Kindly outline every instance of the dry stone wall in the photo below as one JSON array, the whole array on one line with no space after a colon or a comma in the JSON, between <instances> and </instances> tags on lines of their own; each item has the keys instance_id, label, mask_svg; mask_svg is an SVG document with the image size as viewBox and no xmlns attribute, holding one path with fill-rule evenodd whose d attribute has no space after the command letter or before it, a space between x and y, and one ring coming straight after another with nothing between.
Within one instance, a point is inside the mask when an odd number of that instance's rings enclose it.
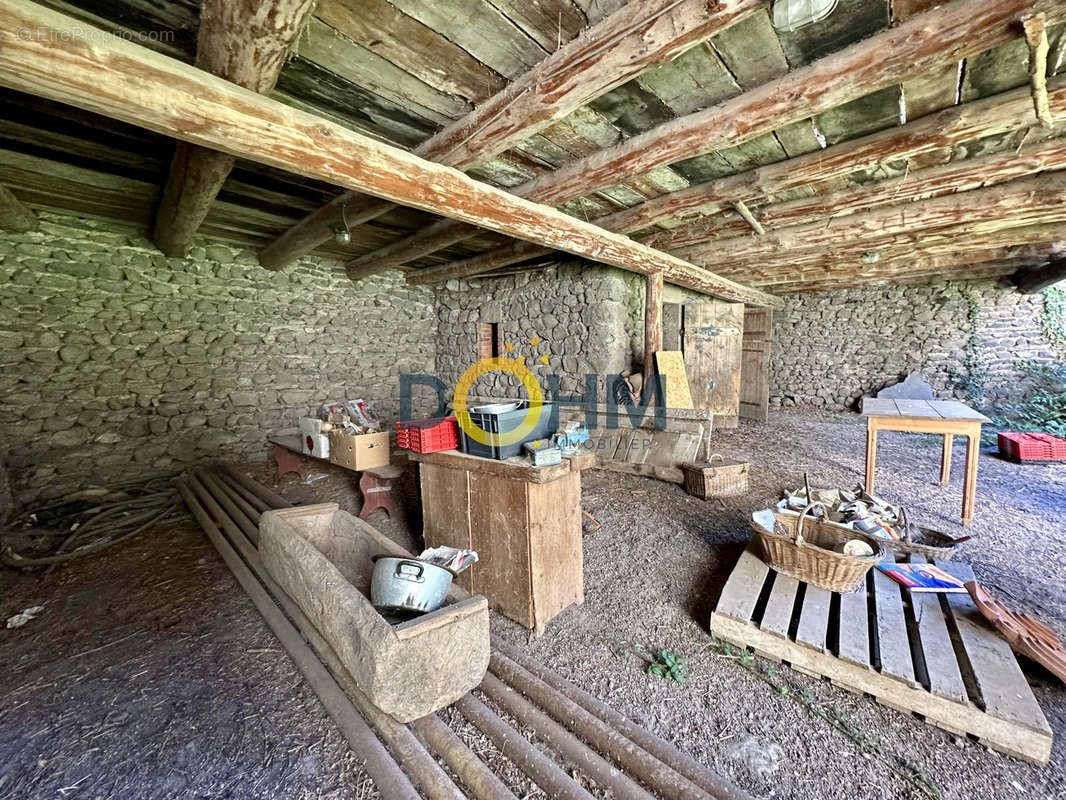
<instances>
[{"instance_id":1,"label":"dry stone wall","mask_svg":"<svg viewBox=\"0 0 1066 800\"><path fill-rule=\"evenodd\" d=\"M774 340L771 367L771 404L776 407L800 406L836 409L855 408L860 397L869 395L917 370L930 383L938 397L990 401L1015 399L1022 390L1020 361L1062 362L1064 353L1046 337L1041 320L1044 301L1043 295L1020 295L1008 281L983 280L877 287L789 296L786 310L774 314Z\"/></svg>"},{"instance_id":2,"label":"dry stone wall","mask_svg":"<svg viewBox=\"0 0 1066 800\"><path fill-rule=\"evenodd\" d=\"M64 216L43 215L38 232L0 235L0 456L6 456L17 498L23 503L93 483L170 470L224 453L263 454L267 433L296 425L299 417L324 400L365 397L385 421L396 420L399 410L398 374L433 371L436 329L432 289L407 286L397 272L351 284L336 263L308 256L290 271L275 274L259 267L252 249L200 242L185 259L167 259L136 230Z\"/></svg>"}]
</instances>

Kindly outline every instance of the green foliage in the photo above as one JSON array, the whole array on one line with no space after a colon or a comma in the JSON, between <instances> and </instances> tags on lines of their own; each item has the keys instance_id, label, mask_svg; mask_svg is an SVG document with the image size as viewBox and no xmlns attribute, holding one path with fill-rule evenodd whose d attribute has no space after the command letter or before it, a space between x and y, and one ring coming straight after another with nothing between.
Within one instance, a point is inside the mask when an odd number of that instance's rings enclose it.
<instances>
[{"instance_id":1,"label":"green foliage","mask_svg":"<svg viewBox=\"0 0 1066 800\"><path fill-rule=\"evenodd\" d=\"M682 654L662 647L650 653L644 651L641 645L634 643L635 651L646 661L645 670L646 674L655 676L680 683L684 683L688 667Z\"/></svg>"},{"instance_id":2,"label":"green foliage","mask_svg":"<svg viewBox=\"0 0 1066 800\"><path fill-rule=\"evenodd\" d=\"M940 800L941 794L938 786L920 767L897 754L888 751L877 737L862 729L839 708L828 706L817 700L811 689L795 687L779 676L773 665L763 665L745 648L735 647L712 636L712 641L722 655L737 660L742 667L765 683L781 698L790 698L803 706L814 716L823 720L857 745L862 752L885 763L894 773L910 785L917 794L931 800Z\"/></svg>"},{"instance_id":3,"label":"green foliage","mask_svg":"<svg viewBox=\"0 0 1066 800\"><path fill-rule=\"evenodd\" d=\"M998 404L992 411L998 428L1024 432L1033 431L1044 431L1056 436L1066 437L1066 364L1059 363L1051 364L1029 361L1018 364L1024 376L1022 382L1024 399L1018 402Z\"/></svg>"},{"instance_id":4,"label":"green foliage","mask_svg":"<svg viewBox=\"0 0 1066 800\"><path fill-rule=\"evenodd\" d=\"M1054 345L1061 349L1066 348L1066 289L1059 288L1053 286L1043 291L1044 305L1041 317L1041 323L1046 337Z\"/></svg>"}]
</instances>

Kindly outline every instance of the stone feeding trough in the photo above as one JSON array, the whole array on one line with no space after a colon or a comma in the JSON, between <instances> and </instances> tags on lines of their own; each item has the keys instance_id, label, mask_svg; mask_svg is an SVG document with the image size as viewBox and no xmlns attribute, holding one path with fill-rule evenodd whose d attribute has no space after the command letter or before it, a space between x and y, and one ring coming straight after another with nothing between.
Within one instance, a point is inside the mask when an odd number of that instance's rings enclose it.
<instances>
[{"instance_id":1,"label":"stone feeding trough","mask_svg":"<svg viewBox=\"0 0 1066 800\"><path fill-rule=\"evenodd\" d=\"M452 588L440 609L398 624L391 624L371 604L370 595L374 555L408 557L412 555L361 520L331 503L265 512L260 521L260 552L266 569L286 593L290 595L333 648L358 685L374 704L403 723L413 721L454 702L480 683L489 664L489 623L487 599Z\"/></svg>"}]
</instances>

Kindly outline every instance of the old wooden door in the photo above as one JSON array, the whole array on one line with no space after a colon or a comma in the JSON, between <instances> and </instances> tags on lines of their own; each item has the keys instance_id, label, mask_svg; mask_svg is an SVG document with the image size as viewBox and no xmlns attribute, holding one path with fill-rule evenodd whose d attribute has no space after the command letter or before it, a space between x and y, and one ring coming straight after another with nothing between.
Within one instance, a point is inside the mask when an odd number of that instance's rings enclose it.
<instances>
[{"instance_id":1,"label":"old wooden door","mask_svg":"<svg viewBox=\"0 0 1066 800\"><path fill-rule=\"evenodd\" d=\"M744 316L739 413L741 417L763 421L767 421L769 398L769 367L771 351L772 329L772 310L764 307L745 307Z\"/></svg>"},{"instance_id":2,"label":"old wooden door","mask_svg":"<svg viewBox=\"0 0 1066 800\"><path fill-rule=\"evenodd\" d=\"M694 407L709 409L714 413L714 428L735 427L739 422L742 350L744 322L744 303L708 302L684 305L683 332L683 350Z\"/></svg>"}]
</instances>

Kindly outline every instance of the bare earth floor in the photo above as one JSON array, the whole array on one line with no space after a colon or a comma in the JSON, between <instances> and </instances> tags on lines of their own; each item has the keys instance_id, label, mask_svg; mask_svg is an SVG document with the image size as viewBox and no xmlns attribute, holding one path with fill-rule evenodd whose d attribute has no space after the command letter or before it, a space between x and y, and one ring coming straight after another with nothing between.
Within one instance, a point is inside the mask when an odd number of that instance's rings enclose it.
<instances>
[{"instance_id":1,"label":"bare earth floor","mask_svg":"<svg viewBox=\"0 0 1066 800\"><path fill-rule=\"evenodd\" d=\"M861 417L839 414L779 413L765 425L749 424L715 435L722 454L751 460L751 490L722 504L691 498L675 485L596 470L583 474L584 506L603 526L585 539L585 604L562 613L539 640L494 614L495 632L761 797L866 799L922 796L889 765L899 755L931 777L944 798L1066 798L1066 687L1030 661L1022 664L1057 738L1049 767L1034 767L822 682L779 667L779 677L846 715L855 730L877 738L889 761L865 756L853 740L788 696L783 696L713 646L706 628L722 584L748 538L750 511L770 503L808 471L815 486L851 486L861 477L865 431ZM360 766L204 536L188 521L151 532L109 554L60 568L45 578L3 572L2 619L30 605L45 604L45 613L21 629L0 631L0 798L328 798L377 796ZM1066 633L1066 466L1020 466L981 454L977 517L960 555L1001 599ZM962 445L957 448L952 485L939 489L939 440L906 434L881 434L878 492L912 506L921 523L959 531ZM329 476L305 486L289 475L281 482L280 492L300 502L332 499L355 511L359 503L350 472L321 467ZM690 678L683 686L645 675L632 643L681 651L691 663ZM446 711L444 717L524 797L541 797L485 739ZM370 521L406 546L418 546L407 531L421 527L412 479L403 488L408 513L389 523L379 511ZM261 480L270 474L266 462L247 466Z\"/></svg>"}]
</instances>

